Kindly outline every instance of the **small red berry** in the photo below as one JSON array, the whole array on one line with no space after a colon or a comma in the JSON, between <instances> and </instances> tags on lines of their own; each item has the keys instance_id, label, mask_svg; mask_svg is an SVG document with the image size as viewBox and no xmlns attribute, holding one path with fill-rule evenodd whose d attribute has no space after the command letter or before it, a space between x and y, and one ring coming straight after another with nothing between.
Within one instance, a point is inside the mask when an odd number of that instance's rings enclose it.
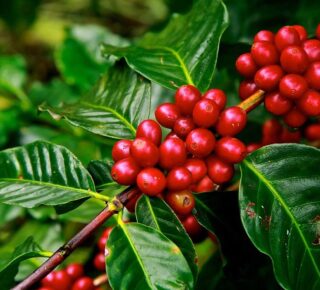
<instances>
[{"instance_id":1,"label":"small red berry","mask_svg":"<svg viewBox=\"0 0 320 290\"><path fill-rule=\"evenodd\" d=\"M259 149L259 147L260 149L262 145L259 143L251 143L247 145L247 152L248 154L253 152Z\"/></svg>"},{"instance_id":2,"label":"small red berry","mask_svg":"<svg viewBox=\"0 0 320 290\"><path fill-rule=\"evenodd\" d=\"M182 114L187 115L191 115L194 107L196 103L200 100L201 96L201 94L199 90L193 86L191 85L183 85L176 91L175 98L175 102Z\"/></svg>"},{"instance_id":3,"label":"small red berry","mask_svg":"<svg viewBox=\"0 0 320 290\"><path fill-rule=\"evenodd\" d=\"M186 141L187 150L195 156L198 157L203 157L207 156L213 151L215 144L215 137L212 132L207 129L202 128L198 128L193 130L188 134Z\"/></svg>"},{"instance_id":4,"label":"small red berry","mask_svg":"<svg viewBox=\"0 0 320 290\"><path fill-rule=\"evenodd\" d=\"M251 53L244 53L237 58L236 63L236 68L240 75L245 76L243 77L249 78L253 77L255 73L258 69L258 67L253 58Z\"/></svg>"},{"instance_id":5,"label":"small red berry","mask_svg":"<svg viewBox=\"0 0 320 290\"><path fill-rule=\"evenodd\" d=\"M293 25L292 27L298 32L301 43L302 42L306 40L308 36L307 33L306 29L304 27L300 25Z\"/></svg>"},{"instance_id":6,"label":"small red berry","mask_svg":"<svg viewBox=\"0 0 320 290\"><path fill-rule=\"evenodd\" d=\"M278 63L279 57L279 55L277 49L273 43L267 42L254 42L251 48L251 54L254 61L254 62L260 66L272 65ZM253 75L253 74L249 76L247 77L252 77Z\"/></svg>"},{"instance_id":7,"label":"small red berry","mask_svg":"<svg viewBox=\"0 0 320 290\"><path fill-rule=\"evenodd\" d=\"M240 83L238 91L239 97L243 100L247 99L249 97L253 94L259 89L253 80L245 80Z\"/></svg>"},{"instance_id":8,"label":"small red berry","mask_svg":"<svg viewBox=\"0 0 320 290\"><path fill-rule=\"evenodd\" d=\"M162 136L162 131L160 126L156 121L149 119L141 122L137 128L136 135L136 137L143 137L148 139L153 142L156 146L159 146L161 142Z\"/></svg>"},{"instance_id":9,"label":"small red berry","mask_svg":"<svg viewBox=\"0 0 320 290\"><path fill-rule=\"evenodd\" d=\"M307 80L306 82L305 78L300 75L296 74L286 74L281 80L279 84L279 88L281 95L290 99L298 99L307 91L308 87Z\"/></svg>"},{"instance_id":10,"label":"small red berry","mask_svg":"<svg viewBox=\"0 0 320 290\"><path fill-rule=\"evenodd\" d=\"M199 127L208 128L214 125L218 119L219 113L220 112L219 108L213 100L203 98L199 102L198 101L194 107L192 117L193 115L193 120L195 124L199 126Z\"/></svg>"},{"instance_id":11,"label":"small red berry","mask_svg":"<svg viewBox=\"0 0 320 290\"><path fill-rule=\"evenodd\" d=\"M303 42L302 47L306 53L311 64L312 61L313 62L320 61L320 40L314 39L310 39Z\"/></svg>"},{"instance_id":12,"label":"small red berry","mask_svg":"<svg viewBox=\"0 0 320 290\"><path fill-rule=\"evenodd\" d=\"M233 136L241 132L244 128L246 124L247 120L247 116L246 111L239 107L235 106L226 109L221 113L216 126L217 131L220 135L225 136Z\"/></svg>"},{"instance_id":13,"label":"small red berry","mask_svg":"<svg viewBox=\"0 0 320 290\"><path fill-rule=\"evenodd\" d=\"M280 28L276 34L275 37L275 44L278 50L281 51L286 47L292 45L300 45L301 41L298 33L293 27L289 26L285 26L281 28Z\"/></svg>"},{"instance_id":14,"label":"small red berry","mask_svg":"<svg viewBox=\"0 0 320 290\"><path fill-rule=\"evenodd\" d=\"M277 143L280 141L280 136L282 131L282 127L280 123L275 119L270 119L266 121L265 121L262 127L262 143L263 145L267 145Z\"/></svg>"},{"instance_id":15,"label":"small red berry","mask_svg":"<svg viewBox=\"0 0 320 290\"><path fill-rule=\"evenodd\" d=\"M134 213L135 211L136 204L139 198L140 198L142 194L141 192L137 194L132 198L125 204L125 208L131 213Z\"/></svg>"},{"instance_id":16,"label":"small red berry","mask_svg":"<svg viewBox=\"0 0 320 290\"><path fill-rule=\"evenodd\" d=\"M164 127L169 128L173 128L175 121L181 116L180 111L177 105L170 103L165 103L158 106L155 111L155 116L158 122Z\"/></svg>"},{"instance_id":17,"label":"small red berry","mask_svg":"<svg viewBox=\"0 0 320 290\"><path fill-rule=\"evenodd\" d=\"M159 169L155 168L145 168L138 174L137 179L137 185L140 190L144 193L151 196L155 196L160 193L165 189L166 185L166 178L163 173Z\"/></svg>"},{"instance_id":18,"label":"small red berry","mask_svg":"<svg viewBox=\"0 0 320 290\"><path fill-rule=\"evenodd\" d=\"M72 284L72 280L66 272L67 271L61 270L59 270L55 272L54 281L54 288L61 290L68 290L70 289Z\"/></svg>"},{"instance_id":19,"label":"small red berry","mask_svg":"<svg viewBox=\"0 0 320 290\"><path fill-rule=\"evenodd\" d=\"M295 73L299 74L304 72L307 68L309 62L308 57L304 50L299 46L289 46L282 50L280 58L280 62L282 67L286 72L291 73Z\"/></svg>"},{"instance_id":20,"label":"small red berry","mask_svg":"<svg viewBox=\"0 0 320 290\"><path fill-rule=\"evenodd\" d=\"M78 279L79 278L84 275L84 270L83 265L82 265L78 263L72 263L67 266L65 270L67 274L68 274L72 281L74 281Z\"/></svg>"},{"instance_id":21,"label":"small red berry","mask_svg":"<svg viewBox=\"0 0 320 290\"><path fill-rule=\"evenodd\" d=\"M311 64L307 70L305 76L306 79L311 88L318 90L320 90L320 61L319 61Z\"/></svg>"},{"instance_id":22,"label":"small red berry","mask_svg":"<svg viewBox=\"0 0 320 290\"><path fill-rule=\"evenodd\" d=\"M295 131L290 131L288 128L284 127L280 136L280 142L285 143L299 143L301 139L301 132L299 130Z\"/></svg>"},{"instance_id":23,"label":"small red berry","mask_svg":"<svg viewBox=\"0 0 320 290\"><path fill-rule=\"evenodd\" d=\"M173 131L172 131L166 135L165 140L172 138L181 139L178 135L176 135L178 134Z\"/></svg>"},{"instance_id":24,"label":"small red berry","mask_svg":"<svg viewBox=\"0 0 320 290\"><path fill-rule=\"evenodd\" d=\"M216 145L215 152L219 158L220 157L223 160L230 163L238 163L240 162L246 157L247 153L246 147L244 143L238 139L233 137L224 137L219 140L218 140Z\"/></svg>"},{"instance_id":25,"label":"small red berry","mask_svg":"<svg viewBox=\"0 0 320 290\"><path fill-rule=\"evenodd\" d=\"M190 214L195 205L195 200L193 194L188 190L182 190L184 191L173 192L169 192L166 196L165 200L176 213L180 215L186 215Z\"/></svg>"},{"instance_id":26,"label":"small red berry","mask_svg":"<svg viewBox=\"0 0 320 290\"><path fill-rule=\"evenodd\" d=\"M283 75L283 71L281 67L277 65L268 65L270 66L265 66L258 70L256 74L255 75L254 80L257 86L261 89L267 91L272 91L276 89L280 80L281 79Z\"/></svg>"},{"instance_id":27,"label":"small red berry","mask_svg":"<svg viewBox=\"0 0 320 290\"><path fill-rule=\"evenodd\" d=\"M219 186L212 181L209 176L206 175L198 182L194 190L194 191L198 193L205 192L211 192L217 190Z\"/></svg>"},{"instance_id":28,"label":"small red berry","mask_svg":"<svg viewBox=\"0 0 320 290\"><path fill-rule=\"evenodd\" d=\"M269 93L265 96L264 105L265 103L265 108L270 112L275 115L282 115L286 113L291 109L293 105L291 101L287 98L282 95L277 91L271 93Z\"/></svg>"},{"instance_id":29,"label":"small red berry","mask_svg":"<svg viewBox=\"0 0 320 290\"><path fill-rule=\"evenodd\" d=\"M109 228L106 228L100 237L97 244L99 249L101 252L105 252L105 246L111 232L113 228L111 227L107 227Z\"/></svg>"},{"instance_id":30,"label":"small red berry","mask_svg":"<svg viewBox=\"0 0 320 290\"><path fill-rule=\"evenodd\" d=\"M185 139L190 132L195 128L195 125L193 119L189 117L182 117L178 119L177 120L173 128L174 131L180 138Z\"/></svg>"},{"instance_id":31,"label":"small red berry","mask_svg":"<svg viewBox=\"0 0 320 290\"><path fill-rule=\"evenodd\" d=\"M114 180L118 183L122 185L130 185L134 184L137 176L140 170L140 168L136 162L132 157L128 157L128 158L123 159L116 162L113 166L111 170L111 175L113 179Z\"/></svg>"},{"instance_id":32,"label":"small red berry","mask_svg":"<svg viewBox=\"0 0 320 290\"><path fill-rule=\"evenodd\" d=\"M209 99L215 102L219 109L220 110L221 110L225 107L227 98L223 90L219 89L211 89L207 91L203 96L204 99Z\"/></svg>"},{"instance_id":33,"label":"small red berry","mask_svg":"<svg viewBox=\"0 0 320 290\"><path fill-rule=\"evenodd\" d=\"M155 165L159 160L159 152L158 148L154 143L149 140L145 138L136 138L133 142L131 146L130 152L132 157L133 157L139 166L144 167L151 167Z\"/></svg>"},{"instance_id":34,"label":"small red berry","mask_svg":"<svg viewBox=\"0 0 320 290\"><path fill-rule=\"evenodd\" d=\"M315 141L320 140L320 123L314 123L316 124L311 124L306 127L304 133L304 134L308 141Z\"/></svg>"},{"instance_id":35,"label":"small red berry","mask_svg":"<svg viewBox=\"0 0 320 290\"><path fill-rule=\"evenodd\" d=\"M197 238L198 235L202 234L203 229L202 227L197 220L193 215L189 215L189 216L185 218L182 222L183 225L186 231L191 238Z\"/></svg>"},{"instance_id":36,"label":"small red berry","mask_svg":"<svg viewBox=\"0 0 320 290\"><path fill-rule=\"evenodd\" d=\"M44 287L54 287L55 279L55 277L56 271L53 271L51 272L45 277L41 280L41 285Z\"/></svg>"},{"instance_id":37,"label":"small red berry","mask_svg":"<svg viewBox=\"0 0 320 290\"><path fill-rule=\"evenodd\" d=\"M112 158L115 162L128 157L130 156L130 149L132 142L131 140L119 140L113 145L112 152Z\"/></svg>"},{"instance_id":38,"label":"small red berry","mask_svg":"<svg viewBox=\"0 0 320 290\"><path fill-rule=\"evenodd\" d=\"M71 290L95 290L95 287L93 281L94 280L89 277L83 277L79 279L73 284Z\"/></svg>"},{"instance_id":39,"label":"small red berry","mask_svg":"<svg viewBox=\"0 0 320 290\"><path fill-rule=\"evenodd\" d=\"M270 42L274 42L274 33L270 31L266 30L262 30L258 32L254 37L254 42L265 41Z\"/></svg>"},{"instance_id":40,"label":"small red berry","mask_svg":"<svg viewBox=\"0 0 320 290\"><path fill-rule=\"evenodd\" d=\"M185 167L180 166L182 167L176 167L170 170L167 176L167 188L171 191L179 191L183 190L188 189L192 182L192 176L190 171Z\"/></svg>"},{"instance_id":41,"label":"small red berry","mask_svg":"<svg viewBox=\"0 0 320 290\"><path fill-rule=\"evenodd\" d=\"M207 168L205 163L202 159L192 158L193 159L188 159L184 165L184 167L186 167L188 169L192 176L192 183L196 183L200 181L206 174L207 172Z\"/></svg>"},{"instance_id":42,"label":"small red berry","mask_svg":"<svg viewBox=\"0 0 320 290\"><path fill-rule=\"evenodd\" d=\"M305 114L309 116L316 116L320 115L320 93L314 90L308 90L298 102L298 108Z\"/></svg>"},{"instance_id":43,"label":"small red berry","mask_svg":"<svg viewBox=\"0 0 320 290\"><path fill-rule=\"evenodd\" d=\"M234 172L234 166L231 164L226 162L215 156L210 156L207 160L208 175L213 182L217 184L222 184L226 182L228 182L232 179Z\"/></svg>"},{"instance_id":44,"label":"small red berry","mask_svg":"<svg viewBox=\"0 0 320 290\"><path fill-rule=\"evenodd\" d=\"M306 122L307 118L302 112L295 107L286 114L285 114L283 119L285 123L289 126L294 128L302 126L305 122Z\"/></svg>"},{"instance_id":45,"label":"small red berry","mask_svg":"<svg viewBox=\"0 0 320 290\"><path fill-rule=\"evenodd\" d=\"M176 166L179 166L184 164L187 158L187 153L185 144L181 139L175 138L170 138L166 140L160 145L160 166L164 169L168 170Z\"/></svg>"},{"instance_id":46,"label":"small red berry","mask_svg":"<svg viewBox=\"0 0 320 290\"><path fill-rule=\"evenodd\" d=\"M105 264L105 257L104 253L99 253L94 257L93 264L94 266L98 271L105 272L106 269Z\"/></svg>"},{"instance_id":47,"label":"small red berry","mask_svg":"<svg viewBox=\"0 0 320 290\"><path fill-rule=\"evenodd\" d=\"M50 287L39 287L41 288L37 288L37 290L56 290L54 288Z\"/></svg>"}]
</instances>

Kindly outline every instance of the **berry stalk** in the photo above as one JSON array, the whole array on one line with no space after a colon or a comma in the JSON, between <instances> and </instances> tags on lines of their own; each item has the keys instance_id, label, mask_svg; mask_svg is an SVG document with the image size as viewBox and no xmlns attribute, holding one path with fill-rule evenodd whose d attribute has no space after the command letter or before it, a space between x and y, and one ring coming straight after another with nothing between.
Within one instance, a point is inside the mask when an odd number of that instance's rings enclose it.
<instances>
[{"instance_id":1,"label":"berry stalk","mask_svg":"<svg viewBox=\"0 0 320 290\"><path fill-rule=\"evenodd\" d=\"M106 221L114 214L120 211L127 202L138 194L138 189L134 188L128 188L122 192L109 202L105 208L89 223L81 230L71 239L54 253L54 254L37 269L29 276L23 281L13 288L13 290L20 290L29 289L40 281L60 264L77 248L90 236Z\"/></svg>"},{"instance_id":2,"label":"berry stalk","mask_svg":"<svg viewBox=\"0 0 320 290\"><path fill-rule=\"evenodd\" d=\"M255 108L261 103L262 103L264 99L265 93L263 90L259 90L253 94L238 105L237 106L241 108L247 112L249 112L253 110Z\"/></svg>"}]
</instances>

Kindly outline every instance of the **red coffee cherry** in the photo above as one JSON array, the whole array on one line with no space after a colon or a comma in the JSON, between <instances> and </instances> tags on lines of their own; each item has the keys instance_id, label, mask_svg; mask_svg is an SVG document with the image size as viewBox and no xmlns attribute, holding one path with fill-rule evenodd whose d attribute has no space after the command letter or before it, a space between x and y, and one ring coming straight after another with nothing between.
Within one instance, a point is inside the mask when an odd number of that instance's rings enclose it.
<instances>
[{"instance_id":1,"label":"red coffee cherry","mask_svg":"<svg viewBox=\"0 0 320 290\"><path fill-rule=\"evenodd\" d=\"M315 141L320 140L320 123L314 123L316 124L311 124L306 127L304 133L304 134L308 141Z\"/></svg>"},{"instance_id":2,"label":"red coffee cherry","mask_svg":"<svg viewBox=\"0 0 320 290\"><path fill-rule=\"evenodd\" d=\"M303 26L299 25L293 25L292 27L297 31L301 42L305 41L307 38L308 37L306 29Z\"/></svg>"},{"instance_id":3,"label":"red coffee cherry","mask_svg":"<svg viewBox=\"0 0 320 290\"><path fill-rule=\"evenodd\" d=\"M286 114L285 114L283 119L285 123L289 126L294 128L302 126L305 122L306 122L307 118L302 112L295 107Z\"/></svg>"},{"instance_id":4,"label":"red coffee cherry","mask_svg":"<svg viewBox=\"0 0 320 290\"><path fill-rule=\"evenodd\" d=\"M132 142L133 141L127 140L118 140L114 145L112 149L112 158L115 162L128 157L130 156L130 149Z\"/></svg>"},{"instance_id":5,"label":"red coffee cherry","mask_svg":"<svg viewBox=\"0 0 320 290\"><path fill-rule=\"evenodd\" d=\"M259 149L259 147L260 149L262 145L259 143L251 143L247 145L247 152L248 154L253 152Z\"/></svg>"},{"instance_id":6,"label":"red coffee cherry","mask_svg":"<svg viewBox=\"0 0 320 290\"><path fill-rule=\"evenodd\" d=\"M251 48L251 54L254 61L254 62L260 66L272 65L277 63L279 59L279 55L277 50L274 44L270 42L254 42ZM253 74L249 76L247 77L252 77L253 75Z\"/></svg>"},{"instance_id":7,"label":"red coffee cherry","mask_svg":"<svg viewBox=\"0 0 320 290\"><path fill-rule=\"evenodd\" d=\"M246 157L247 153L246 147L244 143L238 139L237 138L229 137L224 137L217 141L215 151L216 155L222 159L223 160L229 163L238 163L240 162Z\"/></svg>"},{"instance_id":8,"label":"red coffee cherry","mask_svg":"<svg viewBox=\"0 0 320 290\"><path fill-rule=\"evenodd\" d=\"M179 166L181 167L176 167L170 170L167 176L167 188L171 191L179 191L183 190L188 189L192 182L192 176L189 170L185 167Z\"/></svg>"},{"instance_id":9,"label":"red coffee cherry","mask_svg":"<svg viewBox=\"0 0 320 290\"><path fill-rule=\"evenodd\" d=\"M166 185L166 179L163 173L159 169L155 168L145 168L138 174L137 179L137 185L140 190L144 193L150 196L155 196L160 193L165 189Z\"/></svg>"},{"instance_id":10,"label":"red coffee cherry","mask_svg":"<svg viewBox=\"0 0 320 290\"><path fill-rule=\"evenodd\" d=\"M97 244L100 251L104 253L105 251L105 246L111 232L113 228L111 227L107 227L103 232L100 238L99 239Z\"/></svg>"},{"instance_id":11,"label":"red coffee cherry","mask_svg":"<svg viewBox=\"0 0 320 290\"><path fill-rule=\"evenodd\" d=\"M304 72L307 68L309 62L308 57L304 50L299 46L289 46L282 50L280 58L280 62L282 67L286 72L291 73L295 73L299 74Z\"/></svg>"},{"instance_id":12,"label":"red coffee cherry","mask_svg":"<svg viewBox=\"0 0 320 290\"><path fill-rule=\"evenodd\" d=\"M77 280L76 281L73 285L71 289L72 290L95 290L95 287L93 283L93 279L90 278L85 276Z\"/></svg>"},{"instance_id":13,"label":"red coffee cherry","mask_svg":"<svg viewBox=\"0 0 320 290\"><path fill-rule=\"evenodd\" d=\"M283 71L281 67L277 65L268 65L270 66L265 66L258 70L256 74L255 75L254 80L257 86L261 89L267 91L272 91L276 89L277 89L278 84L283 75Z\"/></svg>"},{"instance_id":14,"label":"red coffee cherry","mask_svg":"<svg viewBox=\"0 0 320 290\"><path fill-rule=\"evenodd\" d=\"M173 131L171 131L165 138L165 140L172 138L180 139L181 141L181 138L177 135L178 134Z\"/></svg>"},{"instance_id":15,"label":"red coffee cherry","mask_svg":"<svg viewBox=\"0 0 320 290\"><path fill-rule=\"evenodd\" d=\"M37 290L56 290L54 288L48 287L39 287L41 288L37 288Z\"/></svg>"},{"instance_id":16,"label":"red coffee cherry","mask_svg":"<svg viewBox=\"0 0 320 290\"><path fill-rule=\"evenodd\" d=\"M149 140L145 138L136 138L133 142L131 146L130 152L132 157L133 157L139 166L144 167L151 167L155 165L159 160L159 151L155 144L153 143Z\"/></svg>"},{"instance_id":17,"label":"red coffee cherry","mask_svg":"<svg viewBox=\"0 0 320 290\"><path fill-rule=\"evenodd\" d=\"M136 135L137 138L142 137L143 137L149 140L155 144L157 146L159 146L161 142L162 136L162 131L160 126L156 121L149 119L141 122L137 128Z\"/></svg>"},{"instance_id":18,"label":"red coffee cherry","mask_svg":"<svg viewBox=\"0 0 320 290\"><path fill-rule=\"evenodd\" d=\"M83 265L82 265L78 263L72 263L67 266L65 270L67 274L68 274L72 281L74 281L83 276L84 274L84 270Z\"/></svg>"},{"instance_id":19,"label":"red coffee cherry","mask_svg":"<svg viewBox=\"0 0 320 290\"><path fill-rule=\"evenodd\" d=\"M195 125L193 119L189 117L181 117L176 121L173 129L177 136L183 139L185 139L190 132L195 128Z\"/></svg>"},{"instance_id":20,"label":"red coffee cherry","mask_svg":"<svg viewBox=\"0 0 320 290\"><path fill-rule=\"evenodd\" d=\"M188 169L188 170L191 174L192 178L192 183L196 183L200 181L206 174L207 172L207 168L205 163L202 159L192 158L193 159L188 159L184 165L184 167Z\"/></svg>"},{"instance_id":21,"label":"red coffee cherry","mask_svg":"<svg viewBox=\"0 0 320 290\"><path fill-rule=\"evenodd\" d=\"M247 120L247 116L246 112L242 108L234 106L226 109L221 113L216 126L217 131L220 135L225 136L233 136L241 132L244 128L246 124Z\"/></svg>"},{"instance_id":22,"label":"red coffee cherry","mask_svg":"<svg viewBox=\"0 0 320 290\"><path fill-rule=\"evenodd\" d=\"M209 177L209 176L206 175L199 181L194 190L194 191L198 193L205 192L211 192L217 190L219 186L212 181Z\"/></svg>"},{"instance_id":23,"label":"red coffee cherry","mask_svg":"<svg viewBox=\"0 0 320 290\"><path fill-rule=\"evenodd\" d=\"M167 194L165 199L166 201L174 211L175 212L179 215L186 215L190 214L195 205L195 200L193 194L188 190L184 190L182 191L174 192L170 192Z\"/></svg>"},{"instance_id":24,"label":"red coffee cherry","mask_svg":"<svg viewBox=\"0 0 320 290\"><path fill-rule=\"evenodd\" d=\"M301 132L299 130L295 131L290 131L287 127L283 127L283 129L280 136L280 142L285 143L299 143L301 139Z\"/></svg>"},{"instance_id":25,"label":"red coffee cherry","mask_svg":"<svg viewBox=\"0 0 320 290\"><path fill-rule=\"evenodd\" d=\"M310 39L303 42L302 47L303 49L306 53L311 64L312 61L313 62L320 61L320 41L316 39Z\"/></svg>"},{"instance_id":26,"label":"red coffee cherry","mask_svg":"<svg viewBox=\"0 0 320 290\"><path fill-rule=\"evenodd\" d=\"M316 29L316 33L315 33L317 38L320 39L320 24L318 24Z\"/></svg>"},{"instance_id":27,"label":"red coffee cherry","mask_svg":"<svg viewBox=\"0 0 320 290\"><path fill-rule=\"evenodd\" d=\"M68 290L71 288L72 282L72 281L68 274L63 270L59 270L55 272L54 281L54 288L64 290Z\"/></svg>"},{"instance_id":28,"label":"red coffee cherry","mask_svg":"<svg viewBox=\"0 0 320 290\"><path fill-rule=\"evenodd\" d=\"M207 99L204 98L195 104L193 111L193 115L192 113L194 123L200 127L208 128L214 125L218 119L219 113L220 112L219 108L213 100Z\"/></svg>"},{"instance_id":29,"label":"red coffee cherry","mask_svg":"<svg viewBox=\"0 0 320 290\"><path fill-rule=\"evenodd\" d=\"M298 102L298 107L300 111L309 116L316 116L320 115L320 93L314 90L308 90Z\"/></svg>"},{"instance_id":30,"label":"red coffee cherry","mask_svg":"<svg viewBox=\"0 0 320 290\"><path fill-rule=\"evenodd\" d=\"M106 269L105 264L105 257L104 253L99 253L95 255L93 262L94 267L99 271L104 272L105 272Z\"/></svg>"},{"instance_id":31,"label":"red coffee cherry","mask_svg":"<svg viewBox=\"0 0 320 290\"><path fill-rule=\"evenodd\" d=\"M186 141L187 150L195 156L198 157L203 157L207 156L213 151L215 144L215 137L212 132L206 129L202 128L198 128L193 130L188 134Z\"/></svg>"},{"instance_id":32,"label":"red coffee cherry","mask_svg":"<svg viewBox=\"0 0 320 290\"><path fill-rule=\"evenodd\" d=\"M54 287L55 279L55 277L56 271L53 271L51 272L45 277L41 280L41 286L46 287Z\"/></svg>"},{"instance_id":33,"label":"red coffee cherry","mask_svg":"<svg viewBox=\"0 0 320 290\"><path fill-rule=\"evenodd\" d=\"M155 116L158 122L164 127L169 128L173 128L175 122L181 115L180 111L177 105L175 104L169 103L166 103L159 105L155 111Z\"/></svg>"},{"instance_id":34,"label":"red coffee cherry","mask_svg":"<svg viewBox=\"0 0 320 290\"><path fill-rule=\"evenodd\" d=\"M203 229L202 227L197 220L193 215L188 215L182 222L182 223L185 229L188 234L192 239L196 238L200 235L202 235Z\"/></svg>"},{"instance_id":35,"label":"red coffee cherry","mask_svg":"<svg viewBox=\"0 0 320 290\"><path fill-rule=\"evenodd\" d=\"M315 62L310 65L306 72L305 77L307 81L311 88L318 90L320 90L320 60L319 62Z\"/></svg>"},{"instance_id":36,"label":"red coffee cherry","mask_svg":"<svg viewBox=\"0 0 320 290\"><path fill-rule=\"evenodd\" d=\"M238 91L239 97L243 100L247 99L249 97L253 94L259 89L253 80L245 80L240 83Z\"/></svg>"},{"instance_id":37,"label":"red coffee cherry","mask_svg":"<svg viewBox=\"0 0 320 290\"><path fill-rule=\"evenodd\" d=\"M281 28L280 28L276 34L275 37L275 44L278 50L281 51L286 47L292 45L300 45L301 41L298 33L293 27L289 26L285 26Z\"/></svg>"},{"instance_id":38,"label":"red coffee cherry","mask_svg":"<svg viewBox=\"0 0 320 290\"><path fill-rule=\"evenodd\" d=\"M270 31L266 30L262 30L258 32L254 37L254 42L258 42L263 41L272 42L270 43L274 42L274 33Z\"/></svg>"},{"instance_id":39,"label":"red coffee cherry","mask_svg":"<svg viewBox=\"0 0 320 290\"><path fill-rule=\"evenodd\" d=\"M211 89L207 91L203 96L204 99L209 99L215 102L219 109L220 110L221 110L225 107L227 98L223 90L217 89Z\"/></svg>"},{"instance_id":40,"label":"red coffee cherry","mask_svg":"<svg viewBox=\"0 0 320 290\"><path fill-rule=\"evenodd\" d=\"M271 93L269 93L265 96L264 105L265 103L265 108L270 112L275 115L281 115L285 114L290 111L293 105L291 101L287 98L282 95L277 91Z\"/></svg>"},{"instance_id":41,"label":"red coffee cherry","mask_svg":"<svg viewBox=\"0 0 320 290\"><path fill-rule=\"evenodd\" d=\"M287 74L280 80L279 87L280 92L283 96L293 100L298 99L306 92L308 88L308 84L304 77L301 76L297 74Z\"/></svg>"},{"instance_id":42,"label":"red coffee cherry","mask_svg":"<svg viewBox=\"0 0 320 290\"><path fill-rule=\"evenodd\" d=\"M262 143L263 145L267 145L276 143L280 142L280 136L282 131L282 127L280 123L275 119L270 119L266 121L265 121L262 127Z\"/></svg>"},{"instance_id":43,"label":"red coffee cherry","mask_svg":"<svg viewBox=\"0 0 320 290\"><path fill-rule=\"evenodd\" d=\"M232 164L226 162L215 156L210 156L207 160L208 175L213 182L217 184L222 184L228 182L232 179L234 172L234 168Z\"/></svg>"},{"instance_id":44,"label":"red coffee cherry","mask_svg":"<svg viewBox=\"0 0 320 290\"><path fill-rule=\"evenodd\" d=\"M251 53L244 53L237 58L236 63L236 68L239 73L240 74L245 77L248 78L249 78L253 77L255 73L258 69L258 67L253 58Z\"/></svg>"},{"instance_id":45,"label":"red coffee cherry","mask_svg":"<svg viewBox=\"0 0 320 290\"><path fill-rule=\"evenodd\" d=\"M128 158L123 159L116 162L113 166L111 170L111 175L113 179L114 180L118 183L122 185L130 185L134 184L137 176L140 170L140 168L136 162L132 157L128 157Z\"/></svg>"},{"instance_id":46,"label":"red coffee cherry","mask_svg":"<svg viewBox=\"0 0 320 290\"><path fill-rule=\"evenodd\" d=\"M141 192L137 194L126 203L125 207L130 213L134 213L135 211L136 204L139 198L140 198L142 194Z\"/></svg>"},{"instance_id":47,"label":"red coffee cherry","mask_svg":"<svg viewBox=\"0 0 320 290\"><path fill-rule=\"evenodd\" d=\"M183 85L176 91L175 98L175 102L182 114L187 115L191 115L194 107L196 103L200 100L201 96L201 94L199 90L193 86L191 85Z\"/></svg>"},{"instance_id":48,"label":"red coffee cherry","mask_svg":"<svg viewBox=\"0 0 320 290\"><path fill-rule=\"evenodd\" d=\"M187 153L185 143L180 139L174 138L170 138L166 140L160 145L160 166L164 169L168 170L174 168L172 167L183 165L185 162L187 158Z\"/></svg>"}]
</instances>

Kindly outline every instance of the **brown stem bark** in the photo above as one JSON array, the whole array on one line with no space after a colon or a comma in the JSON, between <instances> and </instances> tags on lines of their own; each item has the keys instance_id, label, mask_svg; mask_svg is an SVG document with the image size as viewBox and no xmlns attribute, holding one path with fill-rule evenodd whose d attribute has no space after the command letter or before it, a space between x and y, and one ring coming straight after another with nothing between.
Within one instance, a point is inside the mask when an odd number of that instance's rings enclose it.
<instances>
[{"instance_id":1,"label":"brown stem bark","mask_svg":"<svg viewBox=\"0 0 320 290\"><path fill-rule=\"evenodd\" d=\"M74 250L78 247L92 234L109 218L114 214L120 210L126 203L138 194L138 188L129 188L121 193L108 203L105 209L101 211L98 215L70 240L64 245L60 248L46 261L37 269L29 276L23 281L13 288L13 290L22 290L29 289L33 286L39 282L48 274L64 261Z\"/></svg>"}]
</instances>

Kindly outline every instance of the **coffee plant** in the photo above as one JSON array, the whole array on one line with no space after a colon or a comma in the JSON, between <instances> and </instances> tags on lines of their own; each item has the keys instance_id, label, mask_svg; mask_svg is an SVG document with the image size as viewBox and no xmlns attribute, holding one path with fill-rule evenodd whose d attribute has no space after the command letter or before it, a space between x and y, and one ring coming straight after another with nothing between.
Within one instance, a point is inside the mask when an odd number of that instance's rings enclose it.
<instances>
[{"instance_id":1,"label":"coffee plant","mask_svg":"<svg viewBox=\"0 0 320 290\"><path fill-rule=\"evenodd\" d=\"M136 290L159 289L320 289L320 77L320 39L319 8L309 1L286 2L242 1L198 0L190 1L114 1L113 5L96 1L81 1L67 10L63 3L35 0L28 2L16 0L0 5L1 29L4 41L0 39L0 147L0 254L0 289L77 290L125 289ZM62 12L62 18L68 25L63 34L54 23L49 32L44 25L51 9ZM97 23L75 24L84 15Z\"/></svg>"}]
</instances>

